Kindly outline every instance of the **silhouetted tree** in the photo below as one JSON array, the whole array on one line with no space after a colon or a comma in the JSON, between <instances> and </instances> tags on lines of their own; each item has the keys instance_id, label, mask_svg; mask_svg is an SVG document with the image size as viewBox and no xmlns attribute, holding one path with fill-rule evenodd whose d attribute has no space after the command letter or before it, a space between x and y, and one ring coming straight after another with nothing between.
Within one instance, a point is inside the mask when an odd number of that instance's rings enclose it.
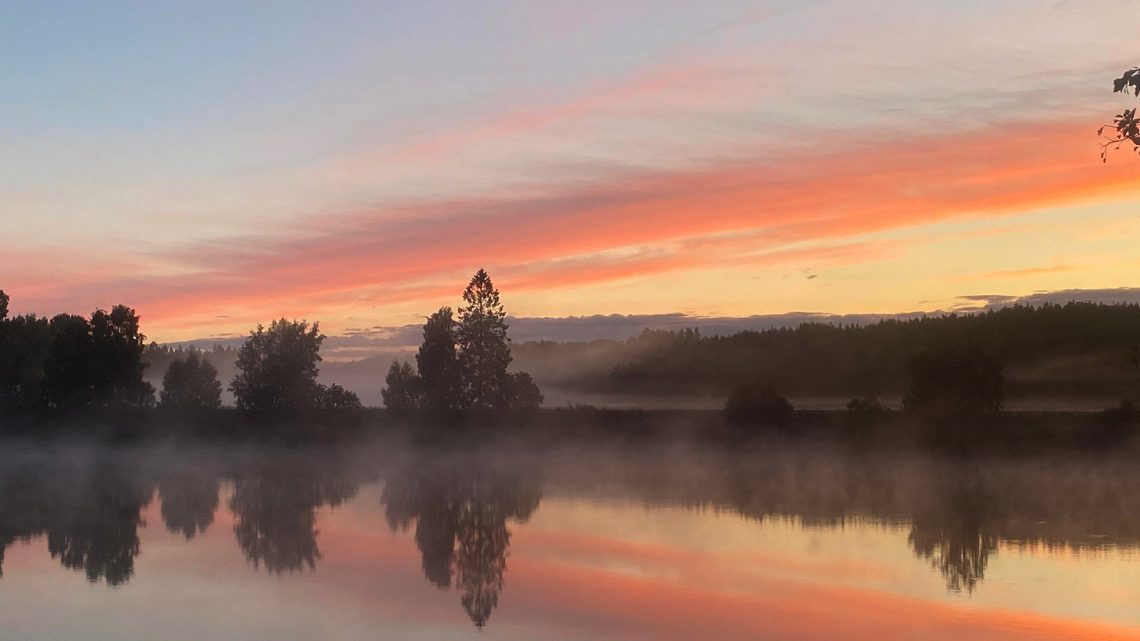
<instances>
[{"instance_id":1,"label":"silhouetted tree","mask_svg":"<svg viewBox=\"0 0 1140 641\"><path fill-rule=\"evenodd\" d=\"M0 321L7 319L9 304L10 300L8 295L2 290L0 290Z\"/></svg>"},{"instance_id":2,"label":"silhouetted tree","mask_svg":"<svg viewBox=\"0 0 1140 641\"><path fill-rule=\"evenodd\" d=\"M145 336L140 333L140 320L134 309L118 304L109 313L100 309L93 313L90 322L94 392L99 403L106 405L148 407L154 405L154 391L152 386L143 380L144 365L141 359L145 346Z\"/></svg>"},{"instance_id":3,"label":"silhouetted tree","mask_svg":"<svg viewBox=\"0 0 1140 641\"><path fill-rule=\"evenodd\" d=\"M785 426L792 416L794 409L790 402L776 391L771 384L756 382L739 386L730 394L725 405L725 415L729 422L740 425L768 425Z\"/></svg>"},{"instance_id":4,"label":"silhouetted tree","mask_svg":"<svg viewBox=\"0 0 1140 641\"><path fill-rule=\"evenodd\" d=\"M509 389L508 404L512 409L531 410L541 407L544 397L537 385L529 374L525 372L517 372L509 374Z\"/></svg>"},{"instance_id":5,"label":"silhouetted tree","mask_svg":"<svg viewBox=\"0 0 1140 641\"><path fill-rule=\"evenodd\" d=\"M346 410L355 410L362 409L362 404L359 398L355 393L344 388L338 384L335 383L328 386L321 385L319 391L319 408L325 410L341 411Z\"/></svg>"},{"instance_id":6,"label":"silhouetted tree","mask_svg":"<svg viewBox=\"0 0 1140 641\"><path fill-rule=\"evenodd\" d=\"M133 309L123 306L115 306L110 313L100 309L93 313L90 321L78 316L63 314L54 317L49 324L51 343L44 361L43 400L49 407L71 409L95 406L152 406L154 399L153 389L142 377L144 366L141 360L144 336L139 333L139 320Z\"/></svg>"},{"instance_id":7,"label":"silhouetted tree","mask_svg":"<svg viewBox=\"0 0 1140 641\"><path fill-rule=\"evenodd\" d=\"M253 331L239 350L237 365L240 371L230 385L238 408L255 410L308 409L318 406L320 392L317 381L320 346L325 337L321 334L317 323L310 325L306 322L281 319L272 322L268 330L260 325Z\"/></svg>"},{"instance_id":8,"label":"silhouetted tree","mask_svg":"<svg viewBox=\"0 0 1140 641\"><path fill-rule=\"evenodd\" d=\"M52 329L47 319L28 314L0 320L0 409L34 406L42 402L42 385L45 375L45 366L52 343Z\"/></svg>"},{"instance_id":9,"label":"silhouetted tree","mask_svg":"<svg viewBox=\"0 0 1140 641\"><path fill-rule=\"evenodd\" d=\"M464 404L461 369L458 359L456 330L451 308L443 307L428 318L423 328L423 342L419 349L416 357L417 367L422 384L422 403L425 409L440 410L451 410L463 408Z\"/></svg>"},{"instance_id":10,"label":"silhouetted tree","mask_svg":"<svg viewBox=\"0 0 1140 641\"><path fill-rule=\"evenodd\" d=\"M977 345L973 343L957 342L928 350L917 355L911 360L909 368L912 378L910 393L904 400L904 408L931 416L972 416L996 413L1001 409L1004 397L1004 382L1001 367Z\"/></svg>"},{"instance_id":11,"label":"silhouetted tree","mask_svg":"<svg viewBox=\"0 0 1140 641\"><path fill-rule=\"evenodd\" d=\"M209 409L221 407L221 385L217 377L217 371L211 363L193 350L185 358L173 360L167 368L163 378L163 388L161 392L161 403L163 407L182 409Z\"/></svg>"},{"instance_id":12,"label":"silhouetted tree","mask_svg":"<svg viewBox=\"0 0 1140 641\"><path fill-rule=\"evenodd\" d=\"M457 330L458 358L462 368L465 407L480 410L496 410L507 409L509 402L509 376L507 371L511 358L505 313L499 294L486 271L481 268L474 276L462 295L465 305L459 309L459 325Z\"/></svg>"},{"instance_id":13,"label":"silhouetted tree","mask_svg":"<svg viewBox=\"0 0 1140 641\"><path fill-rule=\"evenodd\" d=\"M1133 150L1140 154L1140 122L1136 114L1137 109L1134 107L1116 115L1112 123L1100 127L1097 133L1105 139L1101 146L1102 162L1106 162L1109 148L1118 149L1125 144L1133 144ZM1133 68L1124 72L1122 76L1114 81L1113 86L1114 93L1126 93L1132 89L1134 96L1140 97L1140 68ZM1112 131L1111 135L1104 135L1105 130Z\"/></svg>"},{"instance_id":14,"label":"silhouetted tree","mask_svg":"<svg viewBox=\"0 0 1140 641\"><path fill-rule=\"evenodd\" d=\"M44 367L45 372L43 386L44 399L48 406L63 409L85 408L93 404L95 392L94 371L94 353L89 323L85 318L76 315L60 314L50 320L52 340Z\"/></svg>"},{"instance_id":15,"label":"silhouetted tree","mask_svg":"<svg viewBox=\"0 0 1140 641\"><path fill-rule=\"evenodd\" d=\"M382 398L387 409L403 411L418 409L421 405L422 391L422 381L409 363L394 361L390 367L385 380L386 386L382 391Z\"/></svg>"}]
</instances>

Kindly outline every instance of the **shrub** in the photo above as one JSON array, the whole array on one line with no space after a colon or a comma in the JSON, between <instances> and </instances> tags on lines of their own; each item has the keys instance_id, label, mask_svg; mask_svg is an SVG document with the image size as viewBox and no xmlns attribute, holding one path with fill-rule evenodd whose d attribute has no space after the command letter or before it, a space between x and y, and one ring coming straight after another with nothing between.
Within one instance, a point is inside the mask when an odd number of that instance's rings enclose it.
<instances>
[{"instance_id":1,"label":"shrub","mask_svg":"<svg viewBox=\"0 0 1140 641\"><path fill-rule=\"evenodd\" d=\"M850 428L861 430L866 430L878 423L886 415L886 410L880 401L875 396L869 396L862 398L853 398L848 402L846 407L845 424Z\"/></svg>"},{"instance_id":2,"label":"shrub","mask_svg":"<svg viewBox=\"0 0 1140 641\"><path fill-rule=\"evenodd\" d=\"M794 410L790 402L776 391L770 384L755 382L737 387L728 398L725 405L725 416L731 423L739 425L767 425L784 426L789 422Z\"/></svg>"}]
</instances>

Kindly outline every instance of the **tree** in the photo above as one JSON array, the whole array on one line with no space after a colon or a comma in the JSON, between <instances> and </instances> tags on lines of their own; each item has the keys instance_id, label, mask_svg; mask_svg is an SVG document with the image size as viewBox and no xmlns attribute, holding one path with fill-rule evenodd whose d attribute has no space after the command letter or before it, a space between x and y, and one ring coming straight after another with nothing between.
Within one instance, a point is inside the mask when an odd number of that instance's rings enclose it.
<instances>
[{"instance_id":1,"label":"tree","mask_svg":"<svg viewBox=\"0 0 1140 641\"><path fill-rule=\"evenodd\" d=\"M949 344L922 352L913 357L909 365L912 379L910 392L903 402L906 409L932 416L975 416L981 414L992 414L1000 411L1004 400L1004 380L1000 365L973 342Z\"/></svg>"},{"instance_id":2,"label":"tree","mask_svg":"<svg viewBox=\"0 0 1140 641\"><path fill-rule=\"evenodd\" d=\"M725 415L729 422L740 425L766 425L785 426L792 416L794 409L790 402L776 391L771 384L754 382L739 386L730 395L725 404Z\"/></svg>"},{"instance_id":3,"label":"tree","mask_svg":"<svg viewBox=\"0 0 1140 641\"><path fill-rule=\"evenodd\" d=\"M422 384L422 403L425 409L442 410L461 409L464 405L461 369L458 359L456 330L451 308L443 307L428 318L423 328L423 342L416 356L417 367Z\"/></svg>"},{"instance_id":4,"label":"tree","mask_svg":"<svg viewBox=\"0 0 1140 641\"><path fill-rule=\"evenodd\" d=\"M1102 162L1106 162L1109 148L1120 149L1121 145L1131 143L1134 151L1140 154L1140 124L1134 107L1116 115L1112 123L1101 126L1097 132L1104 140L1101 145L1101 152ZM1113 89L1114 93L1126 93L1132 89L1135 97L1140 97L1140 69L1135 67L1124 72L1122 76L1114 81ZM1111 135L1105 135L1105 130L1109 130Z\"/></svg>"},{"instance_id":5,"label":"tree","mask_svg":"<svg viewBox=\"0 0 1140 641\"><path fill-rule=\"evenodd\" d=\"M61 314L51 318L50 325L52 340L44 365L43 396L46 404L50 407L60 409L76 409L90 406L94 403L93 358L93 345L88 320L78 315Z\"/></svg>"},{"instance_id":6,"label":"tree","mask_svg":"<svg viewBox=\"0 0 1140 641\"><path fill-rule=\"evenodd\" d=\"M0 322L7 318L9 303L10 300L8 295L2 290L0 290Z\"/></svg>"},{"instance_id":7,"label":"tree","mask_svg":"<svg viewBox=\"0 0 1140 641\"><path fill-rule=\"evenodd\" d=\"M241 371L230 384L238 408L259 410L309 409L318 406L320 391L317 381L320 346L325 337L321 334L317 322L310 325L304 321L288 321L283 318L272 322L268 330L260 325L251 333L239 351L237 365Z\"/></svg>"},{"instance_id":8,"label":"tree","mask_svg":"<svg viewBox=\"0 0 1140 641\"><path fill-rule=\"evenodd\" d=\"M509 387L508 404L511 409L531 410L540 408L545 398L531 376L526 372L516 372L509 374Z\"/></svg>"},{"instance_id":9,"label":"tree","mask_svg":"<svg viewBox=\"0 0 1140 641\"><path fill-rule=\"evenodd\" d=\"M177 359L171 362L164 375L161 396L161 403L163 407L182 409L211 409L220 407L221 385L217 377L217 370L209 361L201 357L196 351L192 351L183 359Z\"/></svg>"},{"instance_id":10,"label":"tree","mask_svg":"<svg viewBox=\"0 0 1140 641\"><path fill-rule=\"evenodd\" d=\"M391 410L399 410L403 411L421 408L422 384L420 377L408 362L392 362L386 377L386 386L382 391L382 396L386 407Z\"/></svg>"},{"instance_id":11,"label":"tree","mask_svg":"<svg viewBox=\"0 0 1140 641\"><path fill-rule=\"evenodd\" d=\"M457 341L459 349L458 359L462 369L465 406L470 409L485 410L505 410L509 402L509 376L507 371L511 358L505 313L499 295L486 271L480 268L463 293L464 306L460 308Z\"/></svg>"},{"instance_id":12,"label":"tree","mask_svg":"<svg viewBox=\"0 0 1140 641\"><path fill-rule=\"evenodd\" d=\"M42 399L42 385L45 374L45 366L53 339L53 333L48 319L31 315L20 315L0 321L0 408L29 407L40 403Z\"/></svg>"},{"instance_id":13,"label":"tree","mask_svg":"<svg viewBox=\"0 0 1140 641\"><path fill-rule=\"evenodd\" d=\"M140 319L134 309L118 304L109 313L99 308L91 315L90 330L92 346L92 373L95 397L100 404L143 407L152 406L154 401L154 391L152 386L142 379L146 365L142 361L142 355L145 348L145 336L140 333Z\"/></svg>"}]
</instances>

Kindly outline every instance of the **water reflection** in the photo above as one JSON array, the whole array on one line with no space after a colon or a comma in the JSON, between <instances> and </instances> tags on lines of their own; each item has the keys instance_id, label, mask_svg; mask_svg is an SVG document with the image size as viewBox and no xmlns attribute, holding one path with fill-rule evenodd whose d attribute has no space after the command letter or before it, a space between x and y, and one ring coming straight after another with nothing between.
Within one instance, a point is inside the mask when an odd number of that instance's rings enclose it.
<instances>
[{"instance_id":1,"label":"water reflection","mask_svg":"<svg viewBox=\"0 0 1140 641\"><path fill-rule=\"evenodd\" d=\"M107 584L116 585L131 579L134 569L134 559L139 553L138 527L143 523L139 512L148 503L152 490L151 485L126 469L101 463L94 466L82 487L77 493L61 496L54 513L46 528L48 548L52 558L58 558L64 567L84 571L89 581L106 580Z\"/></svg>"},{"instance_id":2,"label":"water reflection","mask_svg":"<svg viewBox=\"0 0 1140 641\"><path fill-rule=\"evenodd\" d=\"M387 479L382 499L390 529L404 531L415 521L414 541L422 556L422 569L428 581L440 588L450 588L454 577L463 607L476 626L483 627L498 604L503 585L510 539L507 519L525 522L539 505L541 494L538 484L522 475L502 472L487 466L440 467L425 461Z\"/></svg>"},{"instance_id":3,"label":"water reflection","mask_svg":"<svg viewBox=\"0 0 1140 641\"><path fill-rule=\"evenodd\" d=\"M229 506L235 517L234 533L238 544L249 561L256 567L262 566L271 573L291 572L307 568L314 569L321 556L317 541L316 510L323 506L335 507L352 498L360 485L342 472L328 467L290 461L283 464L263 464L256 469L245 471L234 481L234 489Z\"/></svg>"},{"instance_id":4,"label":"water reflection","mask_svg":"<svg viewBox=\"0 0 1140 641\"><path fill-rule=\"evenodd\" d=\"M84 572L90 581L104 580L112 586L129 581L134 571L134 561L140 550L138 528L142 525L141 510L147 505L153 486L132 467L100 460L91 465L77 465L73 462L66 461L52 467L33 465L5 466L0 478L0 545L5 548L13 542L44 536L51 558L58 559L63 567ZM4 552L0 550L0 576Z\"/></svg>"},{"instance_id":5,"label":"water reflection","mask_svg":"<svg viewBox=\"0 0 1140 641\"><path fill-rule=\"evenodd\" d=\"M535 514L545 492L571 497L639 499L647 503L734 511L762 528L768 518L793 519L810 528L840 528L849 520L901 529L914 556L940 574L949 592L981 591L993 558L1011 546L1076 549L1137 548L1140 540L1140 495L1128 490L1140 480L1140 472L1129 460L1083 461L961 462L894 454L876 456L797 449L715 453L706 458L678 459L673 450L612 454L588 451L572 456L532 453L442 457L432 452L211 452L153 457L144 452L94 449L83 453L35 450L0 457L0 577L8 547L19 541L42 540L52 560L93 580L119 586L132 578L139 555L144 511L154 496L164 529L193 544L212 527L223 505L233 514L232 538L252 566L273 575L317 569L322 558L319 513L350 501L363 486L382 482L379 507L373 497L360 510L382 509L388 530L411 533L426 582L458 593L461 606L475 626L486 626L506 586L512 530ZM543 469L540 482L530 470Z\"/></svg>"},{"instance_id":6,"label":"water reflection","mask_svg":"<svg viewBox=\"0 0 1140 641\"><path fill-rule=\"evenodd\" d=\"M158 488L161 505L161 516L167 529L172 533L183 535L186 540L193 539L196 535L205 533L214 520L214 516L219 504L220 479L216 476L191 469L180 469L166 474L159 482Z\"/></svg>"},{"instance_id":7,"label":"water reflection","mask_svg":"<svg viewBox=\"0 0 1140 641\"><path fill-rule=\"evenodd\" d=\"M924 510L914 516L908 540L917 555L927 560L944 576L948 590L973 592L977 585L984 577L989 557L997 551L1000 538L994 524L1001 522L994 513L994 497L979 488L956 488L937 508Z\"/></svg>"}]
</instances>

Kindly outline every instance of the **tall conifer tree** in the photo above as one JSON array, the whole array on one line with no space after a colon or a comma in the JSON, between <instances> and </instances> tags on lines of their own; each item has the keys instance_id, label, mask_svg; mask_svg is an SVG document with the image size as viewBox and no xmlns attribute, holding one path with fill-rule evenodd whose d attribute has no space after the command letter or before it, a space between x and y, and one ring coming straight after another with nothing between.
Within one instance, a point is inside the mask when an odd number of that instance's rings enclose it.
<instances>
[{"instance_id":1,"label":"tall conifer tree","mask_svg":"<svg viewBox=\"0 0 1140 641\"><path fill-rule=\"evenodd\" d=\"M464 306L459 309L459 324L457 328L458 359L461 367L465 406L472 409L506 409L509 403L511 379L506 369L512 360L507 333L506 315L499 294L485 270L479 269L463 293Z\"/></svg>"}]
</instances>

